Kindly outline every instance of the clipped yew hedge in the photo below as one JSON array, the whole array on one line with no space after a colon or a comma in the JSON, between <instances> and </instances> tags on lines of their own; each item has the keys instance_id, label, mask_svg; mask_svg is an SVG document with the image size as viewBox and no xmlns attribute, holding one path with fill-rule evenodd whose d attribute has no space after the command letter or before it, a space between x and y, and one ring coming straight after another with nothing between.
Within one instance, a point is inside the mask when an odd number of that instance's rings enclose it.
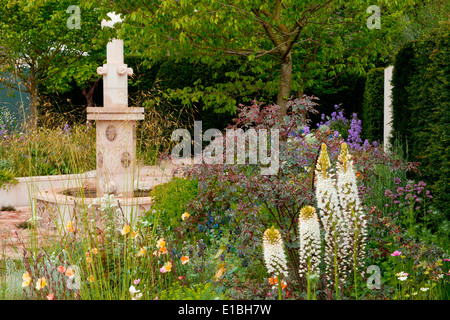
<instances>
[{"instance_id":1,"label":"clipped yew hedge","mask_svg":"<svg viewBox=\"0 0 450 320\"><path fill-rule=\"evenodd\" d=\"M370 142L374 141L383 142L384 95L384 68L377 68L369 71L367 75L362 111L362 116L363 138L368 139Z\"/></svg>"},{"instance_id":2,"label":"clipped yew hedge","mask_svg":"<svg viewBox=\"0 0 450 320\"><path fill-rule=\"evenodd\" d=\"M399 135L408 151L408 160L421 162L422 174L420 178L426 181L434 196L434 206L450 218L450 89L450 22L442 22L439 27L427 36L408 44L400 52L395 61L393 79L393 125L395 132Z\"/></svg>"}]
</instances>

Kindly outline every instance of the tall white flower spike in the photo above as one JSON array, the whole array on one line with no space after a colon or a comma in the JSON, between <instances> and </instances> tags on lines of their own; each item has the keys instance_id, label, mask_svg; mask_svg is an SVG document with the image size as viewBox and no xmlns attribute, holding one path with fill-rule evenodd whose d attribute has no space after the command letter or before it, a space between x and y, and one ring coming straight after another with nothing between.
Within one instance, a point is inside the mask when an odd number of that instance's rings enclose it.
<instances>
[{"instance_id":1,"label":"tall white flower spike","mask_svg":"<svg viewBox=\"0 0 450 320\"><path fill-rule=\"evenodd\" d=\"M316 212L315 208L310 206L306 206L301 209L299 219L299 240L300 238L299 259L300 263L299 272L301 277L308 275L319 275L319 268L321 249L321 243L319 219Z\"/></svg>"},{"instance_id":2,"label":"tall white flower spike","mask_svg":"<svg viewBox=\"0 0 450 320\"><path fill-rule=\"evenodd\" d=\"M359 198L356 176L350 154L346 143L342 143L341 148L341 152L338 158L337 171L337 188L340 200L343 216L346 226L345 234L346 242L349 243L348 252L348 262L356 277L358 270L362 269L365 252L365 245L367 233L366 226L367 222L365 218L364 211Z\"/></svg>"},{"instance_id":3,"label":"tall white flower spike","mask_svg":"<svg viewBox=\"0 0 450 320\"><path fill-rule=\"evenodd\" d=\"M325 272L329 284L335 286L336 290L336 294L339 298L338 286L345 280L346 274L346 263L345 259L349 244L346 240L344 236L345 223L342 216L338 194L336 188L336 181L333 174L330 172L331 164L328 154L326 145L322 143L321 149L316 166L315 175L315 189L317 204L319 211L319 215L323 225L325 233L325 255L324 260L326 264L326 268Z\"/></svg>"},{"instance_id":4,"label":"tall white flower spike","mask_svg":"<svg viewBox=\"0 0 450 320\"><path fill-rule=\"evenodd\" d=\"M263 251L265 263L269 273L277 275L280 274L286 277L288 276L287 265L283 244L279 230L278 230L273 227L264 231L263 242Z\"/></svg>"}]
</instances>

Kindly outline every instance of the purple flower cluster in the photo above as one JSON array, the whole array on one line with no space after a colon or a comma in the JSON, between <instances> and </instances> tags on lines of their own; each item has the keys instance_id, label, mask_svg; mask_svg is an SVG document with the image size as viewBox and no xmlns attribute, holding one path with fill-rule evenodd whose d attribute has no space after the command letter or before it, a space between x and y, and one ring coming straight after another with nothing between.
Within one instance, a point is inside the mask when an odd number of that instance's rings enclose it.
<instances>
[{"instance_id":1,"label":"purple flower cluster","mask_svg":"<svg viewBox=\"0 0 450 320\"><path fill-rule=\"evenodd\" d=\"M340 121L345 125L348 124L349 120L344 116L344 111L342 110L338 111L339 106L337 105L334 106L335 110L331 115L331 118L325 116L325 114L322 114L321 117L322 121L318 123L317 122L317 127L319 127L323 125L325 125L329 127L334 123ZM324 120L327 118L327 121Z\"/></svg>"},{"instance_id":2,"label":"purple flower cluster","mask_svg":"<svg viewBox=\"0 0 450 320\"><path fill-rule=\"evenodd\" d=\"M63 132L63 134L67 134L70 135L71 127L70 128L69 124L66 123L61 129Z\"/></svg>"},{"instance_id":3,"label":"purple flower cluster","mask_svg":"<svg viewBox=\"0 0 450 320\"><path fill-rule=\"evenodd\" d=\"M347 141L350 147L354 149L359 149L360 151L363 147L361 145L362 141L360 135L362 131L362 127L361 120L357 119L357 114L353 112L352 118L350 124L350 129L348 130L349 134ZM366 149L368 148L367 146Z\"/></svg>"},{"instance_id":4,"label":"purple flower cluster","mask_svg":"<svg viewBox=\"0 0 450 320\"><path fill-rule=\"evenodd\" d=\"M431 199L433 198L429 190L425 190L424 196L423 192L426 186L426 182L420 181L416 184L411 181L407 182L406 187L399 186L402 182L400 178L394 177L394 183L398 186L394 192L388 189L385 192L385 197L390 198L393 202L390 204L385 204L385 207L405 206L409 206L419 204L425 197ZM420 207L415 207L415 209L420 209ZM396 215L399 213L397 211Z\"/></svg>"},{"instance_id":5,"label":"purple flower cluster","mask_svg":"<svg viewBox=\"0 0 450 320\"><path fill-rule=\"evenodd\" d=\"M350 148L358 150L367 150L371 147L370 143L367 139L363 142L361 138L362 128L362 123L360 119L358 119L357 114L353 113L351 119L347 119L344 115L344 111L339 109L339 105L334 105L335 111L331 113L331 117L327 116L324 114L321 115L322 122L317 123L317 127L319 128L324 125L333 129L336 128L339 130L334 130L332 135L330 135L330 139L338 139L340 136L340 134L345 138L350 147ZM372 146L377 149L378 144L375 140ZM309 127L308 132L309 134Z\"/></svg>"}]
</instances>

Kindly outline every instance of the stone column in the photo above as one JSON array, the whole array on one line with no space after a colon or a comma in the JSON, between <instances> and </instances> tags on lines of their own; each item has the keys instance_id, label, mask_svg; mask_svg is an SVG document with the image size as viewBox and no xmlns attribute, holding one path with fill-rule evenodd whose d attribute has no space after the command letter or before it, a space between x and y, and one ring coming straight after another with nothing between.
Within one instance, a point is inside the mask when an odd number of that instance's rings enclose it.
<instances>
[{"instance_id":1,"label":"stone column","mask_svg":"<svg viewBox=\"0 0 450 320\"><path fill-rule=\"evenodd\" d=\"M393 65L384 70L384 124L383 147L385 152L388 152L391 148L390 142L389 142L392 135L392 96L391 98L392 90L392 83L391 85L393 70Z\"/></svg>"},{"instance_id":2,"label":"stone column","mask_svg":"<svg viewBox=\"0 0 450 320\"><path fill-rule=\"evenodd\" d=\"M96 177L97 187L97 197L112 193L116 195L121 194L125 197L132 197L134 184L134 180L139 178L135 175L136 131L136 120L144 120L144 108L128 108L127 76L132 75L133 70L124 64L123 47L123 40L113 39L107 46L107 63L97 69L97 73L103 76L104 107L93 107L87 108L88 115L87 120L96 120L96 141L97 163ZM104 20L101 27L112 25Z\"/></svg>"}]
</instances>

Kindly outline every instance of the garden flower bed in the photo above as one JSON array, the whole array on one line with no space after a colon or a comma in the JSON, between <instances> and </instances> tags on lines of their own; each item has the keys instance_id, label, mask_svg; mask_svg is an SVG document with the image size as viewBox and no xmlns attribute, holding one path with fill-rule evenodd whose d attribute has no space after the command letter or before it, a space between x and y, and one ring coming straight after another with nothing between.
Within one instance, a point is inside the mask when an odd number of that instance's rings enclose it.
<instances>
[{"instance_id":1,"label":"garden flower bed","mask_svg":"<svg viewBox=\"0 0 450 320\"><path fill-rule=\"evenodd\" d=\"M259 164L219 165L201 164L180 168L181 174L167 183L155 186L150 192L152 206L132 225L126 218L115 196L97 200L102 228L82 216L58 228L57 241L26 247L16 259L2 258L2 298L29 299L201 299L318 300L341 299L347 300L362 299L449 299L450 260L447 223L432 206L432 196L424 182L408 180L408 172L416 169L416 164L404 162L394 154L387 154L376 144L362 141L359 137L360 123L355 114L351 120L333 115L328 122L310 126L304 116L306 112L314 112L314 99L305 98L291 101L293 112L284 123L275 123L272 117L276 112L276 106L264 107L256 104L242 108L235 127L252 122L255 129L276 128L280 133L280 165L279 174L260 176Z\"/></svg>"}]
</instances>

